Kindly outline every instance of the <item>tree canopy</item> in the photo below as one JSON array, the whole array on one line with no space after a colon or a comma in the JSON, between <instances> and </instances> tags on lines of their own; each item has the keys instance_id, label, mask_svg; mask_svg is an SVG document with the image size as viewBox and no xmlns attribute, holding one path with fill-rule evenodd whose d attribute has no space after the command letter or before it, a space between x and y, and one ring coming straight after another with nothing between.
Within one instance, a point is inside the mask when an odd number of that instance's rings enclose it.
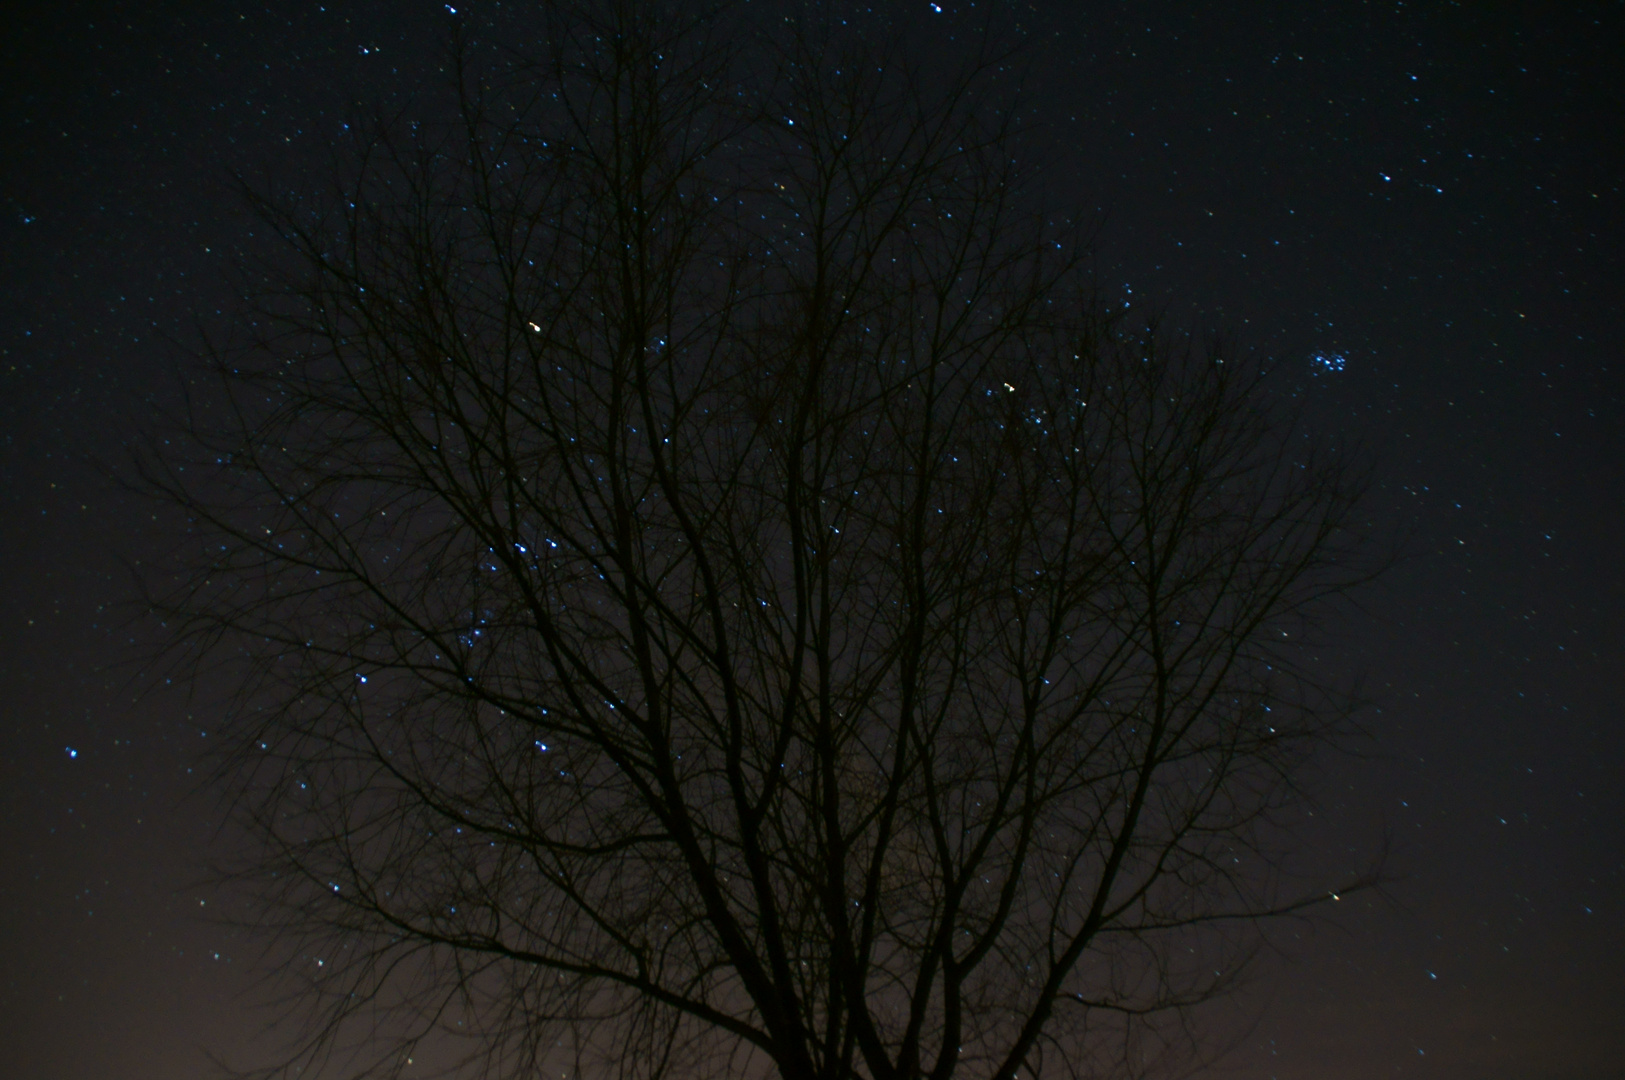
<instances>
[{"instance_id":1,"label":"tree canopy","mask_svg":"<svg viewBox=\"0 0 1625 1080\"><path fill-rule=\"evenodd\" d=\"M1255 923L1327 894L1285 894L1270 867L1275 824L1303 758L1343 717L1335 695L1300 668L1295 636L1357 579L1359 476L1332 442L1309 435L1254 355L1107 311L1091 290L1075 234L1042 208L1028 176L1007 58L978 46L951 77L912 63L909 47L809 15L763 30L707 8L621 2L546 8L538 41L493 62L475 39L456 42L449 101L367 134L324 199L257 198L282 245L242 310L243 335L207 356L217 383L144 473L195 525L181 585L155 600L188 662L219 662L232 684L221 775L255 844L242 873L286 939L307 1026L288 1067L390 1076L436 1031L463 1037L479 1075L528 1076L546 1066L640 1077L774 1073L791 1080L1107 1075L1147 1068L1182 1011L1228 988L1250 952Z\"/></svg>"}]
</instances>

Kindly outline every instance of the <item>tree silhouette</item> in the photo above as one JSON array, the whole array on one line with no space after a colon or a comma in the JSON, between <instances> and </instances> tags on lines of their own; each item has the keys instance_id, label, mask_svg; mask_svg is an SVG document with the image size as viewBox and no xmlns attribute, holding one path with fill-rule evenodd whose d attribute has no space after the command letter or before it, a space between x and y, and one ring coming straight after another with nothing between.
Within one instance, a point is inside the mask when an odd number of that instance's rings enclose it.
<instances>
[{"instance_id":1,"label":"tree silhouette","mask_svg":"<svg viewBox=\"0 0 1625 1080\"><path fill-rule=\"evenodd\" d=\"M1034 209L1002 58L980 53L953 79L912 69L907 51L806 20L750 37L727 15L629 2L548 9L544 45L494 65L457 46L454 106L437 121L387 125L358 148L332 199L256 202L283 242L236 345L209 354L219 392L183 419L184 437L144 460L146 480L194 522L189 567L158 602L186 663L218 662L233 684L222 767L238 815L257 840L244 873L287 943L306 1033L288 1067L396 1076L412 1047L444 1030L466 1036L479 1075L530 1075L559 1062L590 1075L778 1075L796 1080L1105 1075L1153 1064L1169 1018L1229 987L1250 951L1255 922L1327 895L1284 896L1270 867L1272 829L1302 758L1342 716L1296 663L1295 634L1355 578L1348 531L1360 484L1332 445L1308 438L1247 354L1113 317L1091 298L1075 245Z\"/></svg>"}]
</instances>

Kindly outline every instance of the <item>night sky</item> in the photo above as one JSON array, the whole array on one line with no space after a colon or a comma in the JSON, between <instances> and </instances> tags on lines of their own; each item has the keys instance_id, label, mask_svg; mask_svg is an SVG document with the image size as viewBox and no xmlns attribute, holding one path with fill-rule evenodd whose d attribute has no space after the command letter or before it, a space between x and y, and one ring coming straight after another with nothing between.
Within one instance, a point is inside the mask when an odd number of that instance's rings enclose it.
<instances>
[{"instance_id":1,"label":"night sky","mask_svg":"<svg viewBox=\"0 0 1625 1080\"><path fill-rule=\"evenodd\" d=\"M1242 999L1213 1018L1239 1045L1216 1076L1330 1080L1399 1076L1460 1080L1625 1077L1625 677L1625 302L1621 273L1625 5L1408 2L1078 2L1019 5L1036 111L1048 128L1051 191L1101 221L1093 261L1111 296L1193 327L1224 326L1284 364L1320 423L1363 440L1381 462L1371 516L1383 537L1405 537L1406 558L1337 627L1327 666L1365 681L1367 743L1320 766L1321 801L1298 863L1330 872L1360 868L1389 835L1397 880L1385 894L1351 898L1318 921L1283 926ZM158 405L173 401L185 345L223 304L232 254L257 227L227 183L232 170L318 176L326 143L361 106L392 103L432 78L441 3L57 2L0 13L0 886L0 1076L45 1079L189 1080L211 1075L210 1052L249 1065L270 1015L255 1003L260 941L209 920L226 902L198 882L208 845L226 843L191 770L212 732L179 688L147 695L117 604L131 596L129 564L148 565L165 546L163 514L118 487L129 440ZM944 0L937 18L974 25L983 8Z\"/></svg>"}]
</instances>

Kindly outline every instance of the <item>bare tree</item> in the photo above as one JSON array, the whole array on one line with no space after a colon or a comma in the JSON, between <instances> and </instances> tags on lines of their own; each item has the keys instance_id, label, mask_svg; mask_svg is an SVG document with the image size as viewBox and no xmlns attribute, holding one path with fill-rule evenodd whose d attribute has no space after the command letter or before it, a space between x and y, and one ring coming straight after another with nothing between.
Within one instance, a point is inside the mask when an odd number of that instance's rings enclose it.
<instances>
[{"instance_id":1,"label":"bare tree","mask_svg":"<svg viewBox=\"0 0 1625 1080\"><path fill-rule=\"evenodd\" d=\"M980 53L952 80L912 71L906 52L803 22L751 43L721 15L629 2L550 11L545 46L527 59L475 66L461 45L451 118L383 128L325 203L260 201L283 244L283 277L245 308L246 340L212 355L220 393L185 419L186 438L145 463L150 482L194 521L195 559L161 607L191 660L220 660L236 688L225 726L232 802L257 839L249 867L269 921L283 928L309 1026L290 1068L343 1060L346 1075L393 1075L434 1031L468 1034L480 1075L532 1075L551 1062L631 1076L751 1074L825 1080L1112 1074L1153 1065L1166 1017L1225 990L1246 959L1257 920L1319 898L1283 896L1269 865L1271 829L1300 761L1340 715L1295 667L1292 634L1353 580L1347 531L1359 484L1331 445L1306 438L1247 355L1108 316L1089 296L1075 246L1032 208L1001 59Z\"/></svg>"}]
</instances>

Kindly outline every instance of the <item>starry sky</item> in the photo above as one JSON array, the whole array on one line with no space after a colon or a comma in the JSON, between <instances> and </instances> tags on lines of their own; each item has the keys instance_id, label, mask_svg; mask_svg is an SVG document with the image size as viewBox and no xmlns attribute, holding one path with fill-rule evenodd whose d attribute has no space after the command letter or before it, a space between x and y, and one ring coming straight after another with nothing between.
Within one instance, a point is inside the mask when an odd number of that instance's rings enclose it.
<instances>
[{"instance_id":1,"label":"starry sky","mask_svg":"<svg viewBox=\"0 0 1625 1080\"><path fill-rule=\"evenodd\" d=\"M1224 326L1286 365L1318 422L1364 441L1380 461L1373 530L1405 539L1406 558L1339 623L1326 665L1364 683L1368 742L1318 765L1320 804L1297 859L1309 871L1359 868L1388 836L1398 880L1384 894L1353 897L1317 921L1282 926L1242 997L1213 1018L1237 1048L1210 1076L1287 1080L1422 1077L1440 1080L1584 1080L1619 1076L1625 1044L1625 569L1625 299L1621 273L1625 4L1369 0L1074 0L1016 6L1055 196L1099 220L1093 265L1115 299L1197 327ZM130 661L146 630L117 614L134 570L158 557L171 522L119 486L129 439L184 379L184 344L225 305L232 255L257 227L229 187L231 172L318 175L326 143L360 104L398 103L429 78L444 5L417 0L56 2L0 5L0 851L0 1060L8 1077L188 1080L212 1075L209 1054L251 1064L270 1020L255 982L263 943L215 920L225 902L200 880L204 853L229 842L193 772L210 727L179 687L153 693ZM982 8L944 0L920 13L973 26Z\"/></svg>"}]
</instances>

